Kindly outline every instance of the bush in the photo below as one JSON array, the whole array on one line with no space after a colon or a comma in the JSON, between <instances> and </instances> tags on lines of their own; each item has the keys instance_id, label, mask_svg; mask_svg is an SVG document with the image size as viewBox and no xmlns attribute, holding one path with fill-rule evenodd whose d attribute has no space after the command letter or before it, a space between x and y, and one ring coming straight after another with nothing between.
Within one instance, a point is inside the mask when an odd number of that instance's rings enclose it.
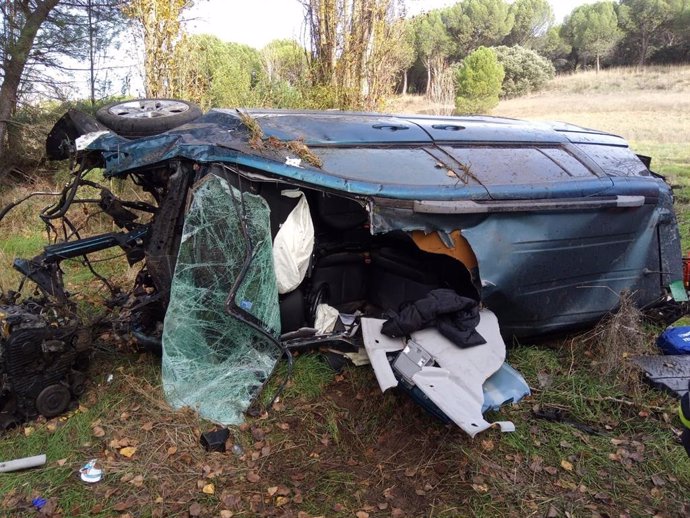
<instances>
[{"instance_id":1,"label":"bush","mask_svg":"<svg viewBox=\"0 0 690 518\"><path fill-rule=\"evenodd\" d=\"M479 47L465 58L456 73L456 113L462 114L483 113L488 112L498 104L501 87L505 75L503 67L498 61L496 54L491 48Z\"/></svg>"},{"instance_id":2,"label":"bush","mask_svg":"<svg viewBox=\"0 0 690 518\"><path fill-rule=\"evenodd\" d=\"M494 48L499 62L504 67L505 75L503 82L501 97L506 98L516 97L540 90L545 86L548 81L554 77L555 71L553 64L549 61L535 52L520 46L507 47L501 46Z\"/></svg>"}]
</instances>

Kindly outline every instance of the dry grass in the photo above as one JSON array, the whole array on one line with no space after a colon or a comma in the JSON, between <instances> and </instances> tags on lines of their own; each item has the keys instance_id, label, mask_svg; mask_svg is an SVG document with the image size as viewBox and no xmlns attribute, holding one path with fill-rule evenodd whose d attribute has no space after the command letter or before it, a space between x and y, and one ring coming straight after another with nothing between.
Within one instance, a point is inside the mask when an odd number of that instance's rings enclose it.
<instances>
[{"instance_id":1,"label":"dry grass","mask_svg":"<svg viewBox=\"0 0 690 518\"><path fill-rule=\"evenodd\" d=\"M573 342L583 355L592 359L591 365L599 374L611 380L628 393L638 396L641 391L641 380L639 369L632 365L628 358L636 355L656 353L653 339L656 330L651 331L644 328L642 312L634 305L633 296L628 292L623 292L620 297L620 304L617 310L604 318L593 329L581 336L573 338Z\"/></svg>"},{"instance_id":2,"label":"dry grass","mask_svg":"<svg viewBox=\"0 0 690 518\"><path fill-rule=\"evenodd\" d=\"M687 144L690 140L690 66L652 67L642 70L631 68L611 69L599 73L589 72L559 76L550 82L546 90L538 94L502 101L491 115L540 120L559 120L620 134L633 143L653 142L657 144ZM439 106L429 102L424 96L406 95L392 99L386 109L392 112L429 114L439 112Z\"/></svg>"}]
</instances>

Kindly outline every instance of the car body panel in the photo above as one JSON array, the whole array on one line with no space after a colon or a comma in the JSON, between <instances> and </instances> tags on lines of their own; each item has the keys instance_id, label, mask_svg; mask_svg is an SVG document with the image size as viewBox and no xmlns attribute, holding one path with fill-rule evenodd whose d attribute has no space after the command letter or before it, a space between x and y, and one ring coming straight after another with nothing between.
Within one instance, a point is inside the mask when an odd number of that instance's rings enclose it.
<instances>
[{"instance_id":1,"label":"car body panel","mask_svg":"<svg viewBox=\"0 0 690 518\"><path fill-rule=\"evenodd\" d=\"M273 179L357 198L368 204L371 233L384 234L393 230L451 233L460 229L478 259L483 302L498 315L504 333L525 336L564 330L597 320L617 305L620 292L628 289L642 307L662 299L665 285L682 278L678 230L673 213L671 190L663 180L653 175L620 137L563 123L531 123L491 117L444 118L320 112L302 112L214 110L194 122L156 137L127 141L113 134L99 138L90 148L104 153L108 175L116 176L174 158L186 158L202 163L219 162L269 180ZM322 162L320 167L311 165L284 147L272 146L267 136L301 141ZM250 134L241 119L249 115L260 125L265 145L252 145Z\"/></svg>"}]
</instances>

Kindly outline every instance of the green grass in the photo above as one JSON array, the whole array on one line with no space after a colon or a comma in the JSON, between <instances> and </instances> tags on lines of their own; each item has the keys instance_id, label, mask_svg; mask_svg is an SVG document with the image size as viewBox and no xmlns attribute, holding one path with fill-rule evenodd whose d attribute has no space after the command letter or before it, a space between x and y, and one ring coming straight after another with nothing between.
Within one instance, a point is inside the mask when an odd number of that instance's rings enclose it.
<instances>
[{"instance_id":1,"label":"green grass","mask_svg":"<svg viewBox=\"0 0 690 518\"><path fill-rule=\"evenodd\" d=\"M320 355L304 354L295 358L290 379L285 385L280 397L285 400L300 399L314 399L320 395L325 387L334 377L334 372ZM267 384L262 393L262 402L265 406L272 400L278 389L285 381L288 374L288 367L287 362L283 361L278 366L271 379Z\"/></svg>"},{"instance_id":2,"label":"green grass","mask_svg":"<svg viewBox=\"0 0 690 518\"><path fill-rule=\"evenodd\" d=\"M88 409L82 405L79 409L47 423L28 423L9 433L0 440L0 459L6 460L43 454L47 457L46 466L27 471L8 473L0 475L0 495L8 495L12 490L29 497L58 498L62 509L71 509L76 505L86 510L93 508L99 500L92 492L88 486L78 479L78 469L92 457L99 457L99 449L94 442L91 429L92 423L101 417L107 409L123 402L116 393L105 392L93 406ZM104 513L97 513L96 516L109 516ZM49 426L55 426L54 432L50 430ZM57 461L64 461L61 467ZM22 511L15 516L23 516Z\"/></svg>"}]
</instances>

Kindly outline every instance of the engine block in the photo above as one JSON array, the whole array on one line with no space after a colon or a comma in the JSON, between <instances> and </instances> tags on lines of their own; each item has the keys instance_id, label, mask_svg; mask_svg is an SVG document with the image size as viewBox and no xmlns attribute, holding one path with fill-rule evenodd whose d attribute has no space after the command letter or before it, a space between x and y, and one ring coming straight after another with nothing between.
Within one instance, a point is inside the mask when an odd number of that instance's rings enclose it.
<instances>
[{"instance_id":1,"label":"engine block","mask_svg":"<svg viewBox=\"0 0 690 518\"><path fill-rule=\"evenodd\" d=\"M79 326L79 321L72 313L60 308L47 306L31 301L18 305L0 305L0 431L40 415L49 418L59 415L69 408L71 402L83 393L91 345L89 333Z\"/></svg>"}]
</instances>

